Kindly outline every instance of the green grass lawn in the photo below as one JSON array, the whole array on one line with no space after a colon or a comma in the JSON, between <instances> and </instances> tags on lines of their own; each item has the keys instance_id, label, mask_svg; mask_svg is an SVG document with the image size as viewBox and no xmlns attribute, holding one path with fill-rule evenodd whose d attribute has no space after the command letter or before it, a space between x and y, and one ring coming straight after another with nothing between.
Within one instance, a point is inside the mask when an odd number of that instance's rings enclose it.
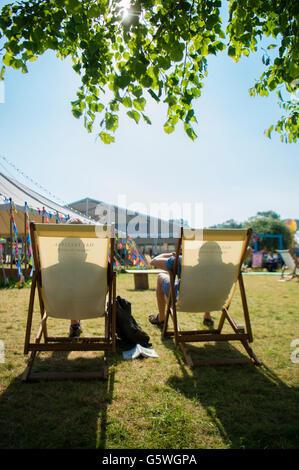
<instances>
[{"instance_id":1,"label":"green grass lawn","mask_svg":"<svg viewBox=\"0 0 299 470\"><path fill-rule=\"evenodd\" d=\"M23 354L24 336L30 289L0 289L0 339L5 341L5 362L0 365L0 448L91 448L126 449L249 448L299 448L299 365L291 362L291 341L299 338L298 281L278 282L278 276L244 276L246 290L254 337L253 350L263 363L262 367L246 366L206 367L191 370L185 365L181 351L175 348L171 339L162 340L159 328L148 323L148 314L156 312L155 289L156 276L149 276L150 289L146 291L134 291L133 275L121 273L117 278L117 294L128 299L132 304L132 312L137 321L149 335L159 358L124 361L120 351L110 359L109 380L105 382L50 382L22 384L20 379L27 361ZM102 366L102 353L43 353L35 360L35 370L96 370ZM246 352L235 343L191 345L190 349L200 358L228 357L239 358ZM68 321L50 319L48 329L50 334L68 334ZM183 314L181 326L202 328L202 316ZM237 323L242 323L241 304L237 290L230 310ZM83 322L84 335L97 333L98 320ZM36 301L35 308L34 337L37 331L40 317ZM213 313L215 319L220 314Z\"/></svg>"}]
</instances>

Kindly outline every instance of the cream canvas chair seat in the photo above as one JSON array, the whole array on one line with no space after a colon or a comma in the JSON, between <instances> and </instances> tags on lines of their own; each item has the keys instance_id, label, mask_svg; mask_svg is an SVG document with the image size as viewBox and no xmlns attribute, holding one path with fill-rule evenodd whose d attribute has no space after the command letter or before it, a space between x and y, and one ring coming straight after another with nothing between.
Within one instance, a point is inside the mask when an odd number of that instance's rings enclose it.
<instances>
[{"instance_id":1,"label":"cream canvas chair seat","mask_svg":"<svg viewBox=\"0 0 299 470\"><path fill-rule=\"evenodd\" d=\"M193 361L186 348L186 343L217 341L240 341L248 354L251 362L255 364L260 364L248 343L253 341L252 331L241 270L243 262L252 231L239 229L229 230L206 229L196 230L182 228L177 248L173 271L170 274L170 291L163 331L164 337L173 336L176 344L181 346L188 366L215 364L229 364L249 362L249 359L227 360L209 360ZM195 313L220 311L221 315L217 329L182 331L178 325L179 312ZM237 283L239 283L245 324L245 328L235 323L228 311ZM178 265L180 252L182 252L180 285L177 301L175 297L175 275ZM226 320L234 331L229 334L222 333L223 325ZM169 316L173 321L173 331L168 330Z\"/></svg>"},{"instance_id":2,"label":"cream canvas chair seat","mask_svg":"<svg viewBox=\"0 0 299 470\"><path fill-rule=\"evenodd\" d=\"M86 225L58 225L38 224L30 223L30 229L35 270L33 275L28 312L24 351L25 354L31 353L26 370L23 375L22 381L29 381L45 379L86 379L107 378L107 352L115 352L115 314L116 280L112 262L108 265L108 255L113 261L114 251L114 243L113 232L110 226ZM54 373L32 373L31 371L36 354L43 351L104 351L104 372L62 374ZM99 337L79 338L59 337L49 336L47 330L47 317L78 320L104 317L104 335ZM41 324L34 343L30 341L34 301L36 288L38 292L41 317Z\"/></svg>"},{"instance_id":3,"label":"cream canvas chair seat","mask_svg":"<svg viewBox=\"0 0 299 470\"><path fill-rule=\"evenodd\" d=\"M299 277L299 269L296 265L295 261L289 250L276 250L281 256L285 264L284 265L281 276L280 280L290 280L294 278ZM286 269L290 271L289 275L285 278L285 273Z\"/></svg>"}]
</instances>

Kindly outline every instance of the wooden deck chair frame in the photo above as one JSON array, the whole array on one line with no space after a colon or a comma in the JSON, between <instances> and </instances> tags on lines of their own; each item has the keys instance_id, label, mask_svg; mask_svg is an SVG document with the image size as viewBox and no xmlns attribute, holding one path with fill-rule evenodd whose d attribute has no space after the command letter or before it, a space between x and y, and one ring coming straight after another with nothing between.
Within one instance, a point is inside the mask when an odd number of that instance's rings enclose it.
<instances>
[{"instance_id":1,"label":"wooden deck chair frame","mask_svg":"<svg viewBox=\"0 0 299 470\"><path fill-rule=\"evenodd\" d=\"M289 281L295 278L299 278L298 274L297 273L298 268L297 263L293 257L291 251L289 250L276 250L280 255L283 259L284 263L281 274L280 281ZM294 262L294 266L292 269L285 260L284 256L284 253L288 254L292 259ZM291 271L287 277L285 277L285 273L286 269Z\"/></svg>"},{"instance_id":2,"label":"wooden deck chair frame","mask_svg":"<svg viewBox=\"0 0 299 470\"><path fill-rule=\"evenodd\" d=\"M173 270L169 272L170 278L170 289L166 311L166 316L163 328L162 334L165 338L170 337L174 337L175 346L180 346L183 352L187 365L191 367L210 365L222 365L245 364L251 363L255 365L262 365L256 356L248 343L253 342L253 336L243 280L241 269L250 239L252 233L252 229L248 229L240 264L236 283L239 284L245 323L245 327L242 325L237 325L228 311L229 306L223 308L217 329L183 331L179 329L175 295L175 274L177 271L179 256L182 247L183 229L181 227L181 237L178 239ZM203 342L219 342L240 341L250 358L234 359L212 360L204 360L194 361L186 348L186 343ZM226 319L234 332L230 334L223 334L222 330ZM172 317L173 327L172 331L168 330L169 317Z\"/></svg>"},{"instance_id":3,"label":"wooden deck chair frame","mask_svg":"<svg viewBox=\"0 0 299 470\"><path fill-rule=\"evenodd\" d=\"M37 224L30 222L30 231L34 264L35 268L33 274L29 303L25 338L24 353L26 355L31 352L27 365L22 377L22 382L31 382L43 380L88 380L101 379L106 380L108 377L108 366L107 357L108 353L114 353L116 349L115 331L116 327L116 275L113 270L114 246L114 236L109 237L110 253L110 266L108 266L109 272L108 298L107 307L104 316L104 336L98 337L84 337L74 338L49 336L47 330L47 314L42 294L41 277L41 268L39 250L37 239L37 225L41 226L47 224ZM93 372L57 372L32 373L32 369L37 352L43 352L44 351L104 351L104 364L103 371ZM30 341L32 326L34 304L36 289L38 294L41 319L41 323L34 342ZM79 229L83 226L75 226ZM42 343L42 336L44 340Z\"/></svg>"}]
</instances>

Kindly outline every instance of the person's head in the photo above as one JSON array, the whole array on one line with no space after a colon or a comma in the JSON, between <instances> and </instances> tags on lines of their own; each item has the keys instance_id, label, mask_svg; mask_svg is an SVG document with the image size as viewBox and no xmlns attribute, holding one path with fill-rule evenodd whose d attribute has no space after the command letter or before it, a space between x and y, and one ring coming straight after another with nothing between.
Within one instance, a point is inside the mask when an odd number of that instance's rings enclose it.
<instances>
[{"instance_id":1,"label":"person's head","mask_svg":"<svg viewBox=\"0 0 299 470\"><path fill-rule=\"evenodd\" d=\"M222 262L222 251L220 246L217 242L211 241L209 241L204 243L200 249L199 254L199 262L204 263L202 262L207 262L210 264L217 264Z\"/></svg>"},{"instance_id":2,"label":"person's head","mask_svg":"<svg viewBox=\"0 0 299 470\"><path fill-rule=\"evenodd\" d=\"M67 219L69 220L65 223L70 224L83 224L83 222L78 218L72 217L74 218Z\"/></svg>"},{"instance_id":3,"label":"person's head","mask_svg":"<svg viewBox=\"0 0 299 470\"><path fill-rule=\"evenodd\" d=\"M67 263L75 260L77 261L84 262L87 256L85 250L84 244L81 239L77 238L71 239L64 239L60 244L58 250L59 256L59 262ZM79 218L74 217L67 220L66 224L84 224Z\"/></svg>"},{"instance_id":4,"label":"person's head","mask_svg":"<svg viewBox=\"0 0 299 470\"><path fill-rule=\"evenodd\" d=\"M58 247L58 258L60 263L81 263L85 262L87 256L85 248L83 241L79 238L64 238L60 243Z\"/></svg>"}]
</instances>

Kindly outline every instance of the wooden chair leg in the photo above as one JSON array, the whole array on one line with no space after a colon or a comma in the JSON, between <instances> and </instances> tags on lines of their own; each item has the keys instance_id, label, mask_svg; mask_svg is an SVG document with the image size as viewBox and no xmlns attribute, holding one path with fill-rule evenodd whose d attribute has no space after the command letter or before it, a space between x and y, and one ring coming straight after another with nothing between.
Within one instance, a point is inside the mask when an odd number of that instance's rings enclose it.
<instances>
[{"instance_id":1,"label":"wooden chair leg","mask_svg":"<svg viewBox=\"0 0 299 470\"><path fill-rule=\"evenodd\" d=\"M223 328L224 323L226 318L226 315L224 310L222 310L222 315L221 315L217 329L218 333L220 334Z\"/></svg>"},{"instance_id":2,"label":"wooden chair leg","mask_svg":"<svg viewBox=\"0 0 299 470\"><path fill-rule=\"evenodd\" d=\"M25 339L24 350L24 354L28 354L28 347L30 340L32 324L33 311L34 305L35 296L36 282L36 277L34 274L32 281L29 304L26 329Z\"/></svg>"},{"instance_id":3,"label":"wooden chair leg","mask_svg":"<svg viewBox=\"0 0 299 470\"><path fill-rule=\"evenodd\" d=\"M194 363L192 359L190 354L189 353L186 348L185 343L179 343L185 358L187 365L192 368L193 366L194 368Z\"/></svg>"},{"instance_id":4,"label":"wooden chair leg","mask_svg":"<svg viewBox=\"0 0 299 470\"><path fill-rule=\"evenodd\" d=\"M252 349L246 341L241 341L243 346L247 352L249 356L251 361L256 365L258 366L262 365L262 364L254 353Z\"/></svg>"},{"instance_id":5,"label":"wooden chair leg","mask_svg":"<svg viewBox=\"0 0 299 470\"><path fill-rule=\"evenodd\" d=\"M22 376L21 382L27 382L29 381L31 372L36 355L37 352L36 351L32 351L28 361L27 366Z\"/></svg>"}]
</instances>

